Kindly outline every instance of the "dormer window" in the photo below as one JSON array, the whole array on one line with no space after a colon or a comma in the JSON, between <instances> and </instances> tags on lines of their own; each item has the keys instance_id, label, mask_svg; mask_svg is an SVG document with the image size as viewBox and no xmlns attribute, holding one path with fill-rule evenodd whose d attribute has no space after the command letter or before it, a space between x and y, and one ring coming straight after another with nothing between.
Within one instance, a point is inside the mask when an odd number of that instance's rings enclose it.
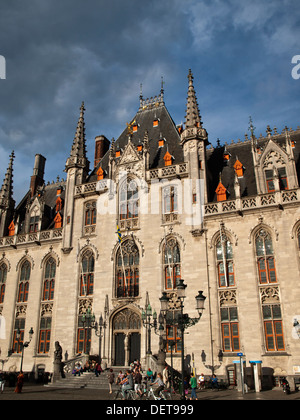
<instances>
[{"instance_id":1,"label":"dormer window","mask_svg":"<svg viewBox=\"0 0 300 420\"><path fill-rule=\"evenodd\" d=\"M277 169L278 175L279 185L279 189L282 190L286 190L288 189L288 185L286 171L285 167L282 167ZM267 188L267 192L274 192L275 190L274 177L274 170L272 169L268 169L270 170L265 170L266 182Z\"/></svg>"},{"instance_id":2,"label":"dormer window","mask_svg":"<svg viewBox=\"0 0 300 420\"><path fill-rule=\"evenodd\" d=\"M173 159L170 153L167 151L164 157L165 165L165 166L169 166L172 165L172 161Z\"/></svg>"},{"instance_id":3,"label":"dormer window","mask_svg":"<svg viewBox=\"0 0 300 420\"><path fill-rule=\"evenodd\" d=\"M133 134L135 132L137 132L138 128L138 124L134 124L132 127Z\"/></svg>"},{"instance_id":4,"label":"dormer window","mask_svg":"<svg viewBox=\"0 0 300 420\"><path fill-rule=\"evenodd\" d=\"M58 197L56 201L56 212L57 212L61 211L62 207L62 201L60 197Z\"/></svg>"},{"instance_id":5,"label":"dormer window","mask_svg":"<svg viewBox=\"0 0 300 420\"><path fill-rule=\"evenodd\" d=\"M141 144L137 146L137 151L140 152L142 151L143 147Z\"/></svg>"},{"instance_id":6,"label":"dormer window","mask_svg":"<svg viewBox=\"0 0 300 420\"><path fill-rule=\"evenodd\" d=\"M237 160L234 165L234 167L237 177L239 178L243 177L243 175L244 169L242 163L238 160Z\"/></svg>"},{"instance_id":7,"label":"dormer window","mask_svg":"<svg viewBox=\"0 0 300 420\"><path fill-rule=\"evenodd\" d=\"M226 189L220 181L218 186L215 192L216 192L217 196L217 200L218 202L222 201L226 201L227 199L227 191Z\"/></svg>"},{"instance_id":8,"label":"dormer window","mask_svg":"<svg viewBox=\"0 0 300 420\"><path fill-rule=\"evenodd\" d=\"M30 233L33 233L38 231L39 224L40 218L39 209L36 207L35 206L30 215L29 230Z\"/></svg>"},{"instance_id":9,"label":"dormer window","mask_svg":"<svg viewBox=\"0 0 300 420\"><path fill-rule=\"evenodd\" d=\"M121 151L119 150L117 150L115 155L116 157L120 157L121 155Z\"/></svg>"},{"instance_id":10,"label":"dormer window","mask_svg":"<svg viewBox=\"0 0 300 420\"><path fill-rule=\"evenodd\" d=\"M9 226L8 229L8 236L14 236L15 234L15 226L13 221L12 221Z\"/></svg>"},{"instance_id":11,"label":"dormer window","mask_svg":"<svg viewBox=\"0 0 300 420\"><path fill-rule=\"evenodd\" d=\"M165 139L164 138L160 138L158 141L158 146L159 148L164 147L165 141Z\"/></svg>"},{"instance_id":12,"label":"dormer window","mask_svg":"<svg viewBox=\"0 0 300 420\"><path fill-rule=\"evenodd\" d=\"M153 127L158 127L159 123L159 119L157 118L156 117L153 121Z\"/></svg>"},{"instance_id":13,"label":"dormer window","mask_svg":"<svg viewBox=\"0 0 300 420\"><path fill-rule=\"evenodd\" d=\"M54 220L55 223L54 228L61 228L62 226L62 218L59 212L58 212L55 217Z\"/></svg>"},{"instance_id":14,"label":"dormer window","mask_svg":"<svg viewBox=\"0 0 300 420\"><path fill-rule=\"evenodd\" d=\"M102 168L100 166L97 172L97 178L98 182L99 180L103 180L104 178L104 172Z\"/></svg>"}]
</instances>

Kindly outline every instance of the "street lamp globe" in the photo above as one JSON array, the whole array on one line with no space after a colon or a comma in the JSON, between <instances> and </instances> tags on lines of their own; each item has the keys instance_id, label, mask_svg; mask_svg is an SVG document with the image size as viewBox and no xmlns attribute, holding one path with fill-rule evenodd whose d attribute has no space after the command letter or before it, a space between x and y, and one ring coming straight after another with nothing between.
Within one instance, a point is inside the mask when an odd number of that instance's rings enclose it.
<instances>
[{"instance_id":1,"label":"street lamp globe","mask_svg":"<svg viewBox=\"0 0 300 420\"><path fill-rule=\"evenodd\" d=\"M200 314L201 316L204 309L204 305L206 297L203 295L203 291L199 291L197 296L195 297L196 301L196 308L198 312L199 316Z\"/></svg>"}]
</instances>

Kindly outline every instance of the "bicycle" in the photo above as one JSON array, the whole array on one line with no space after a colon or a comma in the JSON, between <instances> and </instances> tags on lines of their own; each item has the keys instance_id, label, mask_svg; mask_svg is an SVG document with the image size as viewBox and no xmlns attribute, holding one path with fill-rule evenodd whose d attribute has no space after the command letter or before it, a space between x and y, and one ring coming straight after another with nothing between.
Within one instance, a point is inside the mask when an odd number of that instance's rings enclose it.
<instances>
[{"instance_id":1,"label":"bicycle","mask_svg":"<svg viewBox=\"0 0 300 420\"><path fill-rule=\"evenodd\" d=\"M139 397L135 390L126 390L125 395L126 396L125 399L128 400L137 400ZM122 385L115 393L114 399L117 400L123 400Z\"/></svg>"},{"instance_id":2,"label":"bicycle","mask_svg":"<svg viewBox=\"0 0 300 420\"><path fill-rule=\"evenodd\" d=\"M166 400L170 400L172 399L171 394L168 389L164 389L159 392L159 396L156 396L155 394L152 386L150 386L150 387L146 392L144 396L146 397L146 400L152 400L150 399L159 400L159 399Z\"/></svg>"}]
</instances>

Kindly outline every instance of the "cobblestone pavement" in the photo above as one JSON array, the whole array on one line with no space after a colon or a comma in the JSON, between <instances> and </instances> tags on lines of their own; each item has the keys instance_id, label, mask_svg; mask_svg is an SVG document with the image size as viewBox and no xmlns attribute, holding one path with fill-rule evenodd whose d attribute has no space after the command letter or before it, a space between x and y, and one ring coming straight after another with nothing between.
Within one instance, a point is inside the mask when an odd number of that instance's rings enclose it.
<instances>
[{"instance_id":1,"label":"cobblestone pavement","mask_svg":"<svg viewBox=\"0 0 300 420\"><path fill-rule=\"evenodd\" d=\"M14 388L5 387L3 394L0 394L0 401L31 400L70 400L74 401L85 400L104 400L109 403L120 403L114 400L114 394L109 394L108 390L81 388L83 389L57 388L38 385L33 385L24 383L22 393L18 394L14 393ZM216 401L217 400L271 400L275 401L284 400L300 400L300 392L293 392L287 396L281 389L273 389L275 390L265 391L258 393L251 391L243 395L242 393L235 390L209 390L197 391L198 400ZM175 394L173 400L180 401L180 395ZM134 402L138 405L139 401ZM193 404L197 404L196 400Z\"/></svg>"}]
</instances>

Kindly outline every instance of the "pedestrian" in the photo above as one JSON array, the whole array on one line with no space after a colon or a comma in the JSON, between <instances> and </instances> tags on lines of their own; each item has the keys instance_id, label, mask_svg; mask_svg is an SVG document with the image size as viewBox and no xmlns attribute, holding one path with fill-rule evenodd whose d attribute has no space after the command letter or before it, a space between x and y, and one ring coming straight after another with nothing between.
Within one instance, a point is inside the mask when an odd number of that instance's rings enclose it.
<instances>
[{"instance_id":1,"label":"pedestrian","mask_svg":"<svg viewBox=\"0 0 300 420\"><path fill-rule=\"evenodd\" d=\"M139 370L136 370L134 374L134 388L137 394L142 395L141 385L142 383L142 376Z\"/></svg>"},{"instance_id":2,"label":"pedestrian","mask_svg":"<svg viewBox=\"0 0 300 420\"><path fill-rule=\"evenodd\" d=\"M133 390L134 386L133 379L132 375L131 370L127 370L127 373L126 377L122 380L120 384L122 385L122 392L123 398L125 401L126 397L126 392L129 390Z\"/></svg>"},{"instance_id":3,"label":"pedestrian","mask_svg":"<svg viewBox=\"0 0 300 420\"><path fill-rule=\"evenodd\" d=\"M112 392L112 384L114 383L115 377L113 370L114 369L110 369L109 372L108 376L109 390L110 395Z\"/></svg>"},{"instance_id":4,"label":"pedestrian","mask_svg":"<svg viewBox=\"0 0 300 420\"><path fill-rule=\"evenodd\" d=\"M117 385L121 383L121 382L124 378L125 374L123 374L122 370L120 370L116 380L116 383Z\"/></svg>"},{"instance_id":5,"label":"pedestrian","mask_svg":"<svg viewBox=\"0 0 300 420\"><path fill-rule=\"evenodd\" d=\"M157 379L151 384L154 385L158 385L154 392L154 395L159 399L160 399L159 395L160 391L162 391L164 389L164 385L163 378L161 373L158 373L157 375Z\"/></svg>"},{"instance_id":6,"label":"pedestrian","mask_svg":"<svg viewBox=\"0 0 300 420\"><path fill-rule=\"evenodd\" d=\"M199 376L198 381L200 391L201 390L205 388L205 378L203 373L202 372Z\"/></svg>"},{"instance_id":7,"label":"pedestrian","mask_svg":"<svg viewBox=\"0 0 300 420\"><path fill-rule=\"evenodd\" d=\"M164 367L162 375L164 384L166 388L169 388L170 386L169 379L169 375L168 366L169 365L165 364L165 367Z\"/></svg>"},{"instance_id":8,"label":"pedestrian","mask_svg":"<svg viewBox=\"0 0 300 420\"><path fill-rule=\"evenodd\" d=\"M149 379L152 384L153 380L153 372L149 367L146 373L146 377L147 375L148 381Z\"/></svg>"},{"instance_id":9,"label":"pedestrian","mask_svg":"<svg viewBox=\"0 0 300 420\"><path fill-rule=\"evenodd\" d=\"M219 390L218 380L215 374L213 374L211 380L211 385L212 389L217 389Z\"/></svg>"},{"instance_id":10,"label":"pedestrian","mask_svg":"<svg viewBox=\"0 0 300 420\"><path fill-rule=\"evenodd\" d=\"M190 380L191 390L191 396L190 400L196 399L197 400L196 390L197 388L197 380L194 374L193 373Z\"/></svg>"},{"instance_id":11,"label":"pedestrian","mask_svg":"<svg viewBox=\"0 0 300 420\"><path fill-rule=\"evenodd\" d=\"M22 371L21 370L17 378L17 384L14 392L17 393L21 393L22 391L22 389L24 381L24 375Z\"/></svg>"},{"instance_id":12,"label":"pedestrian","mask_svg":"<svg viewBox=\"0 0 300 420\"><path fill-rule=\"evenodd\" d=\"M186 378L185 376L183 385L184 387L184 391L186 399L189 398L187 397L188 395L189 382L187 376Z\"/></svg>"},{"instance_id":13,"label":"pedestrian","mask_svg":"<svg viewBox=\"0 0 300 420\"><path fill-rule=\"evenodd\" d=\"M95 376L97 377L101 374L102 370L100 363L96 363L95 368Z\"/></svg>"},{"instance_id":14,"label":"pedestrian","mask_svg":"<svg viewBox=\"0 0 300 420\"><path fill-rule=\"evenodd\" d=\"M1 370L0 373L0 386L1 394L3 393L4 389L5 381L5 377L3 372Z\"/></svg>"}]
</instances>

